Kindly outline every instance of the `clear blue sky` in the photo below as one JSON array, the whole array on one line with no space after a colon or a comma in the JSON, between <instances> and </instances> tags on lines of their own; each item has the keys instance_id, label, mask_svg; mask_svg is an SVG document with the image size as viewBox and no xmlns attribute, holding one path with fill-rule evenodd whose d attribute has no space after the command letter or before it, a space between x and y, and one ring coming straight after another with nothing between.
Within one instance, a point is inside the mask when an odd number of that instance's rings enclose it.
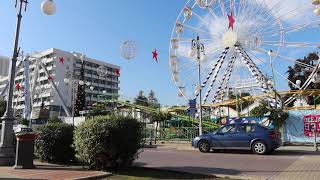
<instances>
[{"instance_id":1,"label":"clear blue sky","mask_svg":"<svg viewBox=\"0 0 320 180\"><path fill-rule=\"evenodd\" d=\"M119 65L121 68L120 88L122 93L130 97L135 97L140 89L148 93L152 89L162 104L167 105L173 105L179 103L187 103L177 97L177 89L172 82L168 62L168 52L171 33L177 17L187 0L55 0L57 8L57 13L53 16L47 16L42 13L40 9L41 0L29 0L28 10L23 15L20 43L21 48L26 52L30 52L44 50L53 47L68 51L72 51L83 52L90 57ZM0 0L0 55L4 55L11 56L16 19L16 10L14 7L15 0ZM272 4L276 4L280 2L279 14L288 15L285 19L291 18L295 21L291 24L285 21L284 24L289 31L291 25L299 25L311 21L310 16L318 21L318 19L313 13L313 6L309 0L267 0ZM289 33L285 40L289 42L301 41L310 42L318 41L319 35L317 26L312 26L312 30L293 33ZM123 59L120 55L120 44L126 40L132 40L136 41L138 48L138 55L134 60L128 61ZM281 54L292 59L301 58L308 53L311 49L290 47L281 51ZM211 30L218 31L222 28L227 28L227 21L223 18L226 24L216 21L218 24L210 23ZM280 68L279 70L285 75L288 64L276 59L274 65ZM278 76L276 80L282 83L277 83L278 89L287 89L287 83L282 77ZM159 65L152 59L152 52L155 47L159 53ZM301 3L309 5L311 9L300 11L291 11L300 7ZM293 18L291 17L297 17L285 12L294 12L304 18ZM268 63L262 65L265 69L269 67ZM190 45L188 41L185 47L189 49ZM319 23L315 20L314 25ZM264 59L268 60L265 54ZM215 45L219 43L213 42ZM292 61L289 65L293 65ZM230 1L223 1L227 3Z\"/></svg>"},{"instance_id":2,"label":"clear blue sky","mask_svg":"<svg viewBox=\"0 0 320 180\"><path fill-rule=\"evenodd\" d=\"M175 1L171 0L124 0L120 1L116 0L55 0L57 8L57 13L53 16L46 16L41 12L40 7L42 0L30 0L28 5L27 12L23 14L20 43L21 48L26 52L38 51L53 47L69 51L73 51L84 52L90 57L116 64L121 66L121 91L128 96L133 97L137 95L139 90L149 91L153 89L162 104L175 104L178 102L177 91L171 80L171 76L168 67L168 53L169 41L172 29L179 12L185 2L184 0ZM0 0L0 55L12 56L13 41L16 19L16 11L14 7L15 0ZM121 42L126 40L135 40L138 46L138 55L133 61L126 61L120 56L119 49ZM153 48L157 48L159 52L159 65L152 60L152 53Z\"/></svg>"}]
</instances>

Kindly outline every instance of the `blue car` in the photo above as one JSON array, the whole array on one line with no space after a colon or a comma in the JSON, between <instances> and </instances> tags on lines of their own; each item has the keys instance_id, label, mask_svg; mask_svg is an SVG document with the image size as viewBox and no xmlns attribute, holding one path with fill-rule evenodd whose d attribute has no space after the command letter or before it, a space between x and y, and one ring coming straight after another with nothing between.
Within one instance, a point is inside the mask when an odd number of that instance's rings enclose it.
<instances>
[{"instance_id":1,"label":"blue car","mask_svg":"<svg viewBox=\"0 0 320 180\"><path fill-rule=\"evenodd\" d=\"M276 130L265 127L258 124L240 123L238 124L232 124L224 126L218 129L214 133L207 134L194 138L192 142L192 146L199 149L200 151L205 153L210 151L212 149L228 149L247 150L251 150L255 153L260 155L272 152L280 146L281 141L280 137L280 133Z\"/></svg>"}]
</instances>

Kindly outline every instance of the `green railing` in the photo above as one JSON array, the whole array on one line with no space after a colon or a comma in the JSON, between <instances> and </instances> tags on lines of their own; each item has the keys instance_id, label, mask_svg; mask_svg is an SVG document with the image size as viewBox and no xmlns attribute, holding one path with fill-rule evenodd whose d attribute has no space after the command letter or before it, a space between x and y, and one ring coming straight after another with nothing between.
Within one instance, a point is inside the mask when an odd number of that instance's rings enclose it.
<instances>
[{"instance_id":1,"label":"green railing","mask_svg":"<svg viewBox=\"0 0 320 180\"><path fill-rule=\"evenodd\" d=\"M191 140L196 137L198 136L199 132L198 127L172 127L170 128L160 128L160 130L158 132L158 139L161 140L175 140L180 141ZM203 134L211 133L215 131L217 129L215 128L203 128Z\"/></svg>"}]
</instances>

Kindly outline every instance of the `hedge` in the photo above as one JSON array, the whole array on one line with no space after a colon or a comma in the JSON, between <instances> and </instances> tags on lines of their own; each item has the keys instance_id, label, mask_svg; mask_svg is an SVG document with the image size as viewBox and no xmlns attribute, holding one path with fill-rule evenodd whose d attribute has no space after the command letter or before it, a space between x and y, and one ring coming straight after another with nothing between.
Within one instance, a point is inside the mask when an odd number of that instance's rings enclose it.
<instances>
[{"instance_id":1,"label":"hedge","mask_svg":"<svg viewBox=\"0 0 320 180\"><path fill-rule=\"evenodd\" d=\"M139 149L143 146L143 136L142 132L143 128L142 124L135 119L129 117L113 116L99 116L83 122L79 125L75 131L75 148L77 156L80 160L90 166L91 168L99 170L117 170L124 167L130 166L138 154Z\"/></svg>"}]
</instances>

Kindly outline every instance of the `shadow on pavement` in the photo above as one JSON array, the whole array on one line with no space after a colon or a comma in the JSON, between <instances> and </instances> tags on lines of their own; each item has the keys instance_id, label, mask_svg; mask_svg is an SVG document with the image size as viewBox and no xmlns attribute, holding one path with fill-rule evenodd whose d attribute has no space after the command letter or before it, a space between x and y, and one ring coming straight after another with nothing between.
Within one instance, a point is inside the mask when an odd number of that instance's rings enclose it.
<instances>
[{"instance_id":1,"label":"shadow on pavement","mask_svg":"<svg viewBox=\"0 0 320 180\"><path fill-rule=\"evenodd\" d=\"M202 172L193 173L196 171L187 172L189 171L184 171L182 170L186 167L180 167L175 168L169 167L152 168L146 167L133 167L126 170L123 170L119 172L113 173L113 175L118 176L126 176L133 177L136 179L142 178L159 179L214 179L217 177L213 175L209 175L209 173L203 174L202 175ZM194 168L192 167L187 167L188 168Z\"/></svg>"},{"instance_id":2,"label":"shadow on pavement","mask_svg":"<svg viewBox=\"0 0 320 180\"><path fill-rule=\"evenodd\" d=\"M306 151L288 150L275 150L274 152L266 154L266 155L279 156L283 155L284 156L301 156L305 155L312 156L319 156L320 154L320 152L312 151ZM250 151L240 150L213 150L215 151L210 151L210 153L217 154L240 154L257 155Z\"/></svg>"},{"instance_id":3,"label":"shadow on pavement","mask_svg":"<svg viewBox=\"0 0 320 180\"><path fill-rule=\"evenodd\" d=\"M180 167L158 167L161 169L171 170L176 171L185 172L189 173L196 172L200 174L218 174L231 175L235 176L240 174L241 172L241 171L233 169L217 168L202 167L188 166L182 166Z\"/></svg>"},{"instance_id":4,"label":"shadow on pavement","mask_svg":"<svg viewBox=\"0 0 320 180\"><path fill-rule=\"evenodd\" d=\"M89 169L85 167L79 166L72 167L68 166L53 165L49 164L51 165L36 165L35 171L36 170L56 170L71 171L78 171L89 170Z\"/></svg>"}]
</instances>

